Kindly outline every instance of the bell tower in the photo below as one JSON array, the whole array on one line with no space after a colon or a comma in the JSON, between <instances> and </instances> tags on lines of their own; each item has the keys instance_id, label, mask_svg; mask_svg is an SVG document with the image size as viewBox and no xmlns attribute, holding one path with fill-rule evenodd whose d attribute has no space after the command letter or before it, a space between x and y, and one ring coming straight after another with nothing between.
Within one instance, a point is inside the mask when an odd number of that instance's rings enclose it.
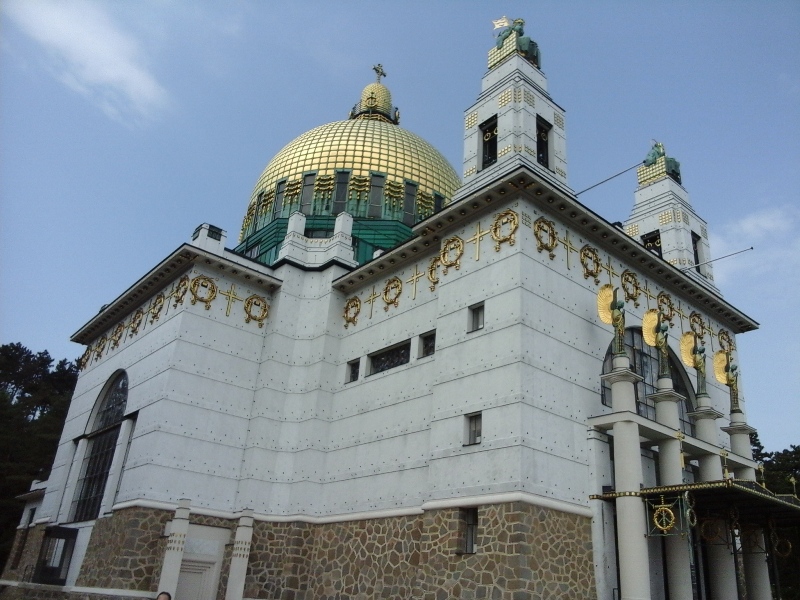
<instances>
[{"instance_id":1,"label":"bell tower","mask_svg":"<svg viewBox=\"0 0 800 600\"><path fill-rule=\"evenodd\" d=\"M567 188L566 142L564 110L551 99L547 91L547 80L541 69L541 53L535 41L524 34L524 20L503 18L494 22L496 28L503 28L494 46L488 53L488 70L482 79L481 92L477 100L465 113L463 184L456 196L465 195L510 168L524 164L549 182Z\"/></svg>"},{"instance_id":2,"label":"bell tower","mask_svg":"<svg viewBox=\"0 0 800 600\"><path fill-rule=\"evenodd\" d=\"M631 214L624 227L626 234L640 242L646 248L715 292L720 293L714 283L712 265L707 262L711 260L706 221L699 217L690 203L689 196L682 184L679 161L667 156L663 144L656 142L642 164L637 170L638 188L635 193L635 203Z\"/></svg>"}]
</instances>

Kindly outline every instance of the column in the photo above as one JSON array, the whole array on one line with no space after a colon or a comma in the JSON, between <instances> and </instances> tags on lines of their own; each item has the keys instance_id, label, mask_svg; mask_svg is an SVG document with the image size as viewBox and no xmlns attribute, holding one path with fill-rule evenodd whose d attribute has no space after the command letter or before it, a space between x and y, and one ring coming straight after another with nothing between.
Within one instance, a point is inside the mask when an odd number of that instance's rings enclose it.
<instances>
[{"instance_id":1,"label":"column","mask_svg":"<svg viewBox=\"0 0 800 600\"><path fill-rule=\"evenodd\" d=\"M121 476L128 444L133 426L134 420L129 418L122 421L108 475L106 480L106 484L99 512L99 517L111 511L114 502L116 498L116 492Z\"/></svg>"},{"instance_id":2,"label":"column","mask_svg":"<svg viewBox=\"0 0 800 600\"><path fill-rule=\"evenodd\" d=\"M734 558L732 552L726 544L705 544L704 548L707 558L712 600L726 600L738 597L738 591ZM720 444L716 420L724 415L712 408L709 394L698 394L696 398L698 409L689 415L694 418L697 437L701 440L716 446ZM720 455L710 454L699 457L699 476L701 481L718 481L723 479L723 471ZM723 520L719 520L716 525L727 543L731 543L727 523Z\"/></svg>"},{"instance_id":3,"label":"column","mask_svg":"<svg viewBox=\"0 0 800 600\"><path fill-rule=\"evenodd\" d=\"M772 598L766 554L762 550L765 546L763 530L758 530L748 537L742 537L742 555L748 600L771 600ZM732 452L752 460L752 449L750 443L750 434L756 430L747 425L742 411L732 411L730 415L731 422L729 427L722 429L730 435ZM736 471L736 478L752 481L756 481L756 474L754 468L746 467Z\"/></svg>"},{"instance_id":4,"label":"column","mask_svg":"<svg viewBox=\"0 0 800 600\"><path fill-rule=\"evenodd\" d=\"M692 598L691 563L691 554L690 541L686 533L677 534L665 536L665 547L670 600L681 600ZM651 396L656 406L656 421L680 433L679 403L685 399L674 391L671 377L662 377L657 380L657 393ZM681 440L676 438L666 439L659 442L659 466L661 486L678 485L683 483L683 463L681 453Z\"/></svg>"},{"instance_id":5,"label":"column","mask_svg":"<svg viewBox=\"0 0 800 600\"><path fill-rule=\"evenodd\" d=\"M158 592L165 591L174 597L177 589L186 538L189 527L190 499L180 499L175 512L175 516L169 524L169 536L163 562L158 588Z\"/></svg>"},{"instance_id":6,"label":"column","mask_svg":"<svg viewBox=\"0 0 800 600\"><path fill-rule=\"evenodd\" d=\"M619 421L613 425L614 445L615 485L617 493L629 494L616 498L618 534L618 550L622 600L650 600L650 580L645 507L639 494L643 479L638 425L633 421ZM601 377L611 385L612 409L614 413L628 412L636 416L635 393L634 384L642 378L630 370L629 358L623 354L613 356L613 371Z\"/></svg>"},{"instance_id":7,"label":"column","mask_svg":"<svg viewBox=\"0 0 800 600\"><path fill-rule=\"evenodd\" d=\"M236 530L228 579L225 600L242 600L253 532L253 510L243 510Z\"/></svg>"}]
</instances>

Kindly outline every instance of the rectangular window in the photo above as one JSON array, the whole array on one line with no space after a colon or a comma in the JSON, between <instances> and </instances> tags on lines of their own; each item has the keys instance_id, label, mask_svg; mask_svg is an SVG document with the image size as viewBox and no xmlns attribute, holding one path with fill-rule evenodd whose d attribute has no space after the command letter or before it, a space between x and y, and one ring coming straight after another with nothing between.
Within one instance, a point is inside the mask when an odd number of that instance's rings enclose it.
<instances>
[{"instance_id":1,"label":"rectangular window","mask_svg":"<svg viewBox=\"0 0 800 600\"><path fill-rule=\"evenodd\" d=\"M386 177L382 175L372 174L371 183L371 187L369 197L369 206L367 216L371 218L381 218L382 216L383 198L384 188Z\"/></svg>"},{"instance_id":2,"label":"rectangular window","mask_svg":"<svg viewBox=\"0 0 800 600\"><path fill-rule=\"evenodd\" d=\"M359 377L360 365L360 359L356 359L347 363L347 374L346 383L357 381Z\"/></svg>"},{"instance_id":3,"label":"rectangular window","mask_svg":"<svg viewBox=\"0 0 800 600\"><path fill-rule=\"evenodd\" d=\"M404 364L408 363L410 359L410 340L407 341L393 347L374 354L370 355L370 374L376 374Z\"/></svg>"},{"instance_id":4,"label":"rectangular window","mask_svg":"<svg viewBox=\"0 0 800 600\"><path fill-rule=\"evenodd\" d=\"M466 428L465 445L473 445L480 444L482 439L482 413L478 412L470 415L466 415Z\"/></svg>"},{"instance_id":5,"label":"rectangular window","mask_svg":"<svg viewBox=\"0 0 800 600\"><path fill-rule=\"evenodd\" d=\"M480 130L482 154L481 168L485 168L493 164L497 161L497 138L498 134L497 123L497 116L495 115L480 125L479 130Z\"/></svg>"},{"instance_id":6,"label":"rectangular window","mask_svg":"<svg viewBox=\"0 0 800 600\"><path fill-rule=\"evenodd\" d=\"M305 215L309 215L312 214L312 202L314 194L314 183L316 174L310 174L304 175L300 203L300 212Z\"/></svg>"},{"instance_id":7,"label":"rectangular window","mask_svg":"<svg viewBox=\"0 0 800 600\"><path fill-rule=\"evenodd\" d=\"M700 236L692 231L691 234L693 251L694 257L695 269L697 272L702 274L700 263L704 261L701 258Z\"/></svg>"},{"instance_id":8,"label":"rectangular window","mask_svg":"<svg viewBox=\"0 0 800 600\"><path fill-rule=\"evenodd\" d=\"M283 181L278 182L276 189L276 193L273 205L273 219L279 218L281 214L284 197L285 190L286 186L286 180L281 180Z\"/></svg>"},{"instance_id":9,"label":"rectangular window","mask_svg":"<svg viewBox=\"0 0 800 600\"><path fill-rule=\"evenodd\" d=\"M471 554L475 553L477 544L478 518L478 510L476 506L475 508L465 508L460 510L461 522L461 527L463 534L463 543L461 552L465 554Z\"/></svg>"},{"instance_id":10,"label":"rectangular window","mask_svg":"<svg viewBox=\"0 0 800 600\"><path fill-rule=\"evenodd\" d=\"M256 245L246 251L246 255L248 258L255 259L259 256L260 245Z\"/></svg>"},{"instance_id":11,"label":"rectangular window","mask_svg":"<svg viewBox=\"0 0 800 600\"><path fill-rule=\"evenodd\" d=\"M335 216L345 211L350 173L349 171L337 171L333 205L333 215Z\"/></svg>"},{"instance_id":12,"label":"rectangular window","mask_svg":"<svg viewBox=\"0 0 800 600\"><path fill-rule=\"evenodd\" d=\"M469 317L468 332L471 332L483 329L484 325L484 304L480 303L469 308Z\"/></svg>"},{"instance_id":13,"label":"rectangular window","mask_svg":"<svg viewBox=\"0 0 800 600\"><path fill-rule=\"evenodd\" d=\"M33 582L38 583L56 585L65 585L77 535L79 530L62 527L48 527L45 531L43 540L33 577Z\"/></svg>"},{"instance_id":14,"label":"rectangular window","mask_svg":"<svg viewBox=\"0 0 800 600\"><path fill-rule=\"evenodd\" d=\"M550 148L550 131L553 126L541 118L537 116L537 162L546 168L550 168L549 162Z\"/></svg>"},{"instance_id":15,"label":"rectangular window","mask_svg":"<svg viewBox=\"0 0 800 600\"><path fill-rule=\"evenodd\" d=\"M420 336L421 347L420 348L420 357L425 357L433 355L435 352L436 334L435 330L424 335Z\"/></svg>"},{"instance_id":16,"label":"rectangular window","mask_svg":"<svg viewBox=\"0 0 800 600\"><path fill-rule=\"evenodd\" d=\"M415 212L417 192L417 185L407 181L405 184L405 191L403 209L403 223L410 227L414 225L415 221Z\"/></svg>"}]
</instances>

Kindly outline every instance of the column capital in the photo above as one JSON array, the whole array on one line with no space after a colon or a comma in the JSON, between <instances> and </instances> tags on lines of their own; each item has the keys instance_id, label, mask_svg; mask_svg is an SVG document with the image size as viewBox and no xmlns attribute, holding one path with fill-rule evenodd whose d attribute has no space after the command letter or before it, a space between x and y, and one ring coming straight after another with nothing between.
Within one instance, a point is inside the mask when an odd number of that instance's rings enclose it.
<instances>
[{"instance_id":1,"label":"column capital","mask_svg":"<svg viewBox=\"0 0 800 600\"><path fill-rule=\"evenodd\" d=\"M608 373L601 375L601 380L610 384L621 382L625 382L636 383L643 380L643 377L642 377L631 370L622 368L624 369L615 369Z\"/></svg>"},{"instance_id":2,"label":"column capital","mask_svg":"<svg viewBox=\"0 0 800 600\"><path fill-rule=\"evenodd\" d=\"M723 417L724 415L720 412L710 407L706 406L703 406L698 408L694 411L687 413L687 415L696 419L718 419Z\"/></svg>"},{"instance_id":3,"label":"column capital","mask_svg":"<svg viewBox=\"0 0 800 600\"><path fill-rule=\"evenodd\" d=\"M654 393L647 396L647 398L652 400L656 403L663 402L672 402L677 403L681 401L685 400L685 397L679 394L671 389L665 389Z\"/></svg>"},{"instance_id":4,"label":"column capital","mask_svg":"<svg viewBox=\"0 0 800 600\"><path fill-rule=\"evenodd\" d=\"M735 423L728 427L723 427L720 429L730 435L743 434L749 435L756 432L755 428L750 426L745 423Z\"/></svg>"}]
</instances>

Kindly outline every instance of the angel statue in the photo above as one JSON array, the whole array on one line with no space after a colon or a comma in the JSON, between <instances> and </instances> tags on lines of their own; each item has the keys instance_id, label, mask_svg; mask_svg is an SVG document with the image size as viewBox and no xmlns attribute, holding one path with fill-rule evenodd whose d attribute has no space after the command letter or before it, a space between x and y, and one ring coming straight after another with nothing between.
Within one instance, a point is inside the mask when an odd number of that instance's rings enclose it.
<instances>
[{"instance_id":1,"label":"angel statue","mask_svg":"<svg viewBox=\"0 0 800 600\"><path fill-rule=\"evenodd\" d=\"M714 374L718 382L727 386L730 391L730 398L731 412L740 412L738 381L739 374L737 365L733 363L731 344L724 349L718 351L714 356L713 362L714 366Z\"/></svg>"},{"instance_id":2,"label":"angel statue","mask_svg":"<svg viewBox=\"0 0 800 600\"><path fill-rule=\"evenodd\" d=\"M643 315L642 332L645 343L650 346L657 348L659 365L658 378L667 378L671 376L669 362L668 339L669 323L664 317L664 313L655 309L650 309Z\"/></svg>"},{"instance_id":3,"label":"angel statue","mask_svg":"<svg viewBox=\"0 0 800 600\"><path fill-rule=\"evenodd\" d=\"M680 342L681 350L681 356L684 363L687 367L694 367L697 377L697 385L696 396L707 396L706 381L706 372L705 349L703 338L695 332L685 332L682 337Z\"/></svg>"},{"instance_id":4,"label":"angel statue","mask_svg":"<svg viewBox=\"0 0 800 600\"><path fill-rule=\"evenodd\" d=\"M612 345L612 353L615 355L623 355L626 353L625 348L625 319L624 302L618 298L619 288L614 288L610 285L604 285L598 292L598 314L600 318L604 323L613 325L614 331L614 337Z\"/></svg>"},{"instance_id":5,"label":"angel statue","mask_svg":"<svg viewBox=\"0 0 800 600\"><path fill-rule=\"evenodd\" d=\"M524 27L525 21L522 19L515 19L511 21L506 17L493 22L495 29L502 27L506 28L497 36L496 47L498 50L502 48L507 38L513 33L517 33L516 49L538 68L541 68L541 55L537 43L529 37L524 35Z\"/></svg>"}]
</instances>

